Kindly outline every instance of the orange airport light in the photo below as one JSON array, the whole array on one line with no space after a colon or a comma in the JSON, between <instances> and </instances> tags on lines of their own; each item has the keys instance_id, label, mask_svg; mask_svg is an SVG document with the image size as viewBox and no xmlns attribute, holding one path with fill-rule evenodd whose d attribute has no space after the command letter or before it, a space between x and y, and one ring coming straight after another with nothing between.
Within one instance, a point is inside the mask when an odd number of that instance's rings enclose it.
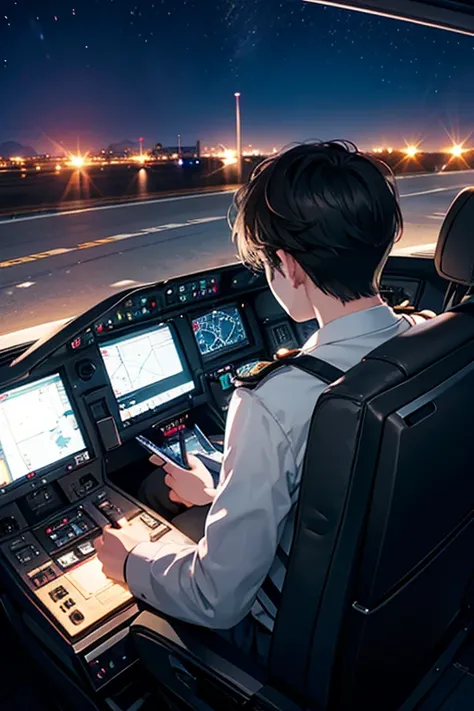
<instances>
[{"instance_id":1,"label":"orange airport light","mask_svg":"<svg viewBox=\"0 0 474 711\"><path fill-rule=\"evenodd\" d=\"M408 145L405 150L406 155L410 158L414 158L418 154L418 150L417 146L413 145Z\"/></svg>"},{"instance_id":2,"label":"orange airport light","mask_svg":"<svg viewBox=\"0 0 474 711\"><path fill-rule=\"evenodd\" d=\"M231 149L226 149L223 154L223 161L225 166L229 166L234 164L237 163L237 152Z\"/></svg>"},{"instance_id":3,"label":"orange airport light","mask_svg":"<svg viewBox=\"0 0 474 711\"><path fill-rule=\"evenodd\" d=\"M84 156L78 155L70 155L69 158L69 164L70 166L78 169L84 167L85 163L85 159Z\"/></svg>"}]
</instances>

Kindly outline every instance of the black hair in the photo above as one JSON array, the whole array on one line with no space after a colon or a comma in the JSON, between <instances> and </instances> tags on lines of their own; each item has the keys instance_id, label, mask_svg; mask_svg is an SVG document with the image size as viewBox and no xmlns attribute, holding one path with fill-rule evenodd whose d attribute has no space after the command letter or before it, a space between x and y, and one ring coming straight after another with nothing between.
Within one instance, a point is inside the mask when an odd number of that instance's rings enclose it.
<instances>
[{"instance_id":1,"label":"black hair","mask_svg":"<svg viewBox=\"0 0 474 711\"><path fill-rule=\"evenodd\" d=\"M266 159L255 168L248 183L238 190L234 199L231 221L234 241L241 259L249 268L262 269L267 262L272 272L282 269L277 253L281 249L292 256L321 291L338 299L343 303L377 294L381 270L394 243L402 235L403 223L394 177L388 165L360 153L355 145L345 140L301 144Z\"/></svg>"}]
</instances>

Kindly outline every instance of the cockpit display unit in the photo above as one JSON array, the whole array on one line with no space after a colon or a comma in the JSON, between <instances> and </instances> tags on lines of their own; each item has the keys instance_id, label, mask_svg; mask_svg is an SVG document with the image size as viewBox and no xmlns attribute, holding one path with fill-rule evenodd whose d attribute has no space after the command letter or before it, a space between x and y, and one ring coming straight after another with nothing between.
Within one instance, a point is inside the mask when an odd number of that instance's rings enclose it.
<instances>
[{"instance_id":1,"label":"cockpit display unit","mask_svg":"<svg viewBox=\"0 0 474 711\"><path fill-rule=\"evenodd\" d=\"M121 421L124 422L165 405L195 389L195 385L184 357L177 341L175 333L169 325L165 324L105 342L99 347L111 385L119 408Z\"/></svg>"},{"instance_id":2,"label":"cockpit display unit","mask_svg":"<svg viewBox=\"0 0 474 711\"><path fill-rule=\"evenodd\" d=\"M0 486L7 486L72 456L84 452L84 461L89 457L85 453L86 445L60 374L52 375L0 393Z\"/></svg>"},{"instance_id":3,"label":"cockpit display unit","mask_svg":"<svg viewBox=\"0 0 474 711\"><path fill-rule=\"evenodd\" d=\"M202 358L211 358L221 353L249 343L249 339L246 330L239 308L234 305L227 305L205 313L192 321L193 332Z\"/></svg>"}]
</instances>

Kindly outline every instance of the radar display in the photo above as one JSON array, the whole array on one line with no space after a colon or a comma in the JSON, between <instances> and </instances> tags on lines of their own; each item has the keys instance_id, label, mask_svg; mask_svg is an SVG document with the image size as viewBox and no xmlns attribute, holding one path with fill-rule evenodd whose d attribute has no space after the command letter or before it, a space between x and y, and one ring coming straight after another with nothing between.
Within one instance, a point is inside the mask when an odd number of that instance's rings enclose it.
<instances>
[{"instance_id":1,"label":"radar display","mask_svg":"<svg viewBox=\"0 0 474 711\"><path fill-rule=\"evenodd\" d=\"M223 350L227 350L239 345L248 343L248 339L241 316L237 307L233 306L216 309L201 316L193 320L193 330L201 355L206 356L214 355Z\"/></svg>"}]
</instances>

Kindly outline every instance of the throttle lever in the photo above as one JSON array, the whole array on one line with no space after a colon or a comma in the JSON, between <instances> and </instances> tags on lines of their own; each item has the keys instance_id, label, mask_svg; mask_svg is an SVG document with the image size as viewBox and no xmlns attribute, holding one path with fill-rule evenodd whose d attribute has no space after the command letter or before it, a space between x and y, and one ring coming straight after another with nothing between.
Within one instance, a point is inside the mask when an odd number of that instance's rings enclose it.
<instances>
[{"instance_id":1,"label":"throttle lever","mask_svg":"<svg viewBox=\"0 0 474 711\"><path fill-rule=\"evenodd\" d=\"M107 519L110 524L112 528L119 529L121 528L119 521L124 515L120 508L116 506L107 499L97 499L94 503L94 505L99 512Z\"/></svg>"}]
</instances>

